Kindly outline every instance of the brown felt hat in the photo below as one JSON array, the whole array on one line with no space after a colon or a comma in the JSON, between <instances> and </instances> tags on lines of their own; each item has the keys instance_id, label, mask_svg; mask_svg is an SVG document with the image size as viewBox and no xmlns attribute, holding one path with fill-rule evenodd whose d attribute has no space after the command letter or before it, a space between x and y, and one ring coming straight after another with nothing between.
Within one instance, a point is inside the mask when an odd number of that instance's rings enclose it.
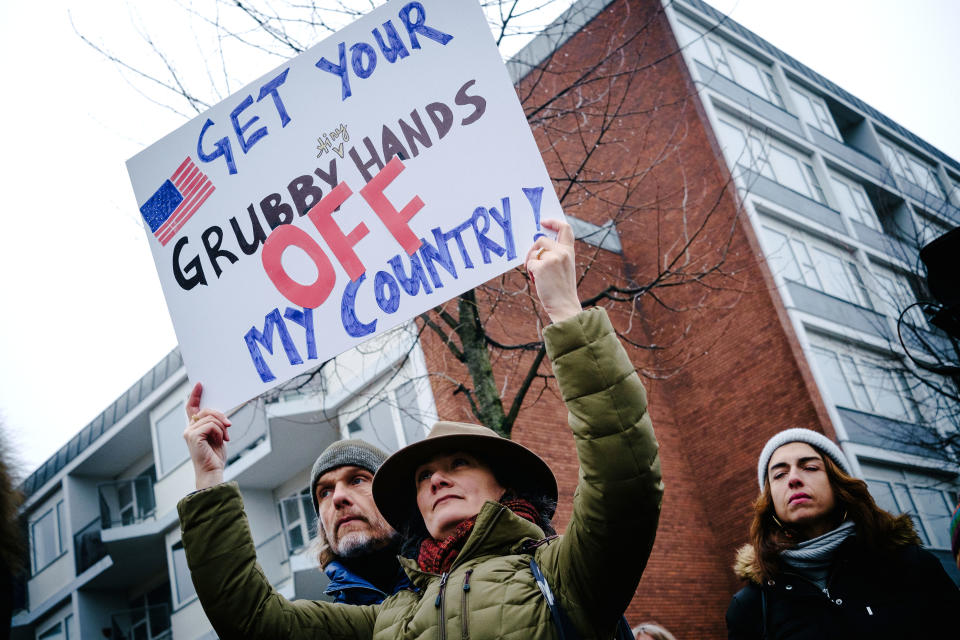
<instances>
[{"instance_id":1,"label":"brown felt hat","mask_svg":"<svg viewBox=\"0 0 960 640\"><path fill-rule=\"evenodd\" d=\"M375 475L372 488L375 501L380 512L393 528L399 531L407 524L407 519L417 511L414 473L419 466L437 455L457 451L476 454L493 467L498 475L509 479L511 489L518 492L529 492L546 496L555 502L558 496L557 481L549 466L536 454L522 445L502 437L489 428L475 424L441 421L435 424L426 438L400 449L384 461ZM553 516L552 511L541 515L548 518Z\"/></svg>"}]
</instances>

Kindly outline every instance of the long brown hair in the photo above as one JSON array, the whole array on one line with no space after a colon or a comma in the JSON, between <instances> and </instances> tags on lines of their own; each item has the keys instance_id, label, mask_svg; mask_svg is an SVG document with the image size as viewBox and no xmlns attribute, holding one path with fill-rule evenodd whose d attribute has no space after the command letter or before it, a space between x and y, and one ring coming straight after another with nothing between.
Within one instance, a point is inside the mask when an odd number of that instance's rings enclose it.
<instances>
[{"instance_id":1,"label":"long brown hair","mask_svg":"<svg viewBox=\"0 0 960 640\"><path fill-rule=\"evenodd\" d=\"M894 516L876 505L864 481L848 475L833 462L828 456L817 450L823 460L825 470L835 498L834 522L838 526L842 521L849 520L855 523L857 539L861 545L874 552L884 554L904 545L921 543L909 515ZM755 552L752 569L755 574L765 581L778 574L780 569L779 554L801 542L796 533L777 521L768 477L763 489L753 505L754 516L750 528L750 542Z\"/></svg>"}]
</instances>

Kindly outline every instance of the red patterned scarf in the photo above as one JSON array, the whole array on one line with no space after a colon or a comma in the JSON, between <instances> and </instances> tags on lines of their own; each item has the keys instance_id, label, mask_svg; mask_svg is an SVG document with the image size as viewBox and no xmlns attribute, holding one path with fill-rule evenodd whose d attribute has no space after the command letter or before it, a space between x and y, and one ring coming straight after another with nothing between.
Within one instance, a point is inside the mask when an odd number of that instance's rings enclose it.
<instances>
[{"instance_id":1,"label":"red patterned scarf","mask_svg":"<svg viewBox=\"0 0 960 640\"><path fill-rule=\"evenodd\" d=\"M476 516L461 522L456 528L454 533L439 542L429 537L423 540L419 548L418 559L419 568L423 571L438 574L447 573L469 536L476 522ZM517 515L535 524L539 518L539 514L533 504L528 501L517 498L501 499L501 503Z\"/></svg>"}]
</instances>

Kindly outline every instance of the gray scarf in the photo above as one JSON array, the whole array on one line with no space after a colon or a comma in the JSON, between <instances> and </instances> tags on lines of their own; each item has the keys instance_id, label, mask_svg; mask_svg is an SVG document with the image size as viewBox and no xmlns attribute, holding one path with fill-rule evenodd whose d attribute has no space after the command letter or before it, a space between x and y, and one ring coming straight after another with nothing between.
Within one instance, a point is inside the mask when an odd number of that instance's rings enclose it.
<instances>
[{"instance_id":1,"label":"gray scarf","mask_svg":"<svg viewBox=\"0 0 960 640\"><path fill-rule=\"evenodd\" d=\"M836 549L849 537L855 534L855 524L851 521L845 521L835 529L815 538L799 543L796 547L781 552L780 557L787 568L818 585L823 590L826 586L826 582Z\"/></svg>"}]
</instances>

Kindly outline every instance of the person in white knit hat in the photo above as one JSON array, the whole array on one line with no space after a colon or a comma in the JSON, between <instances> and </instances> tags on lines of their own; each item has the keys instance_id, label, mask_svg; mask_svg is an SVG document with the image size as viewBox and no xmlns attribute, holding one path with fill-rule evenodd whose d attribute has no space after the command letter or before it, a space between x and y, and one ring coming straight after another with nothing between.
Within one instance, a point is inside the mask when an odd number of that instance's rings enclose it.
<instances>
[{"instance_id":1,"label":"person in white knit hat","mask_svg":"<svg viewBox=\"0 0 960 640\"><path fill-rule=\"evenodd\" d=\"M759 495L755 502L749 543L739 550L734 572L749 583L733 597L726 618L730 640L791 638L827 640L833 638L911 638L921 623L928 639L950 637L950 617L960 604L960 594L935 556L924 550L909 515L894 516L879 508L869 493L866 483L852 476L850 463L840 448L824 435L808 429L791 428L774 435L764 446L758 460Z\"/></svg>"}]
</instances>

